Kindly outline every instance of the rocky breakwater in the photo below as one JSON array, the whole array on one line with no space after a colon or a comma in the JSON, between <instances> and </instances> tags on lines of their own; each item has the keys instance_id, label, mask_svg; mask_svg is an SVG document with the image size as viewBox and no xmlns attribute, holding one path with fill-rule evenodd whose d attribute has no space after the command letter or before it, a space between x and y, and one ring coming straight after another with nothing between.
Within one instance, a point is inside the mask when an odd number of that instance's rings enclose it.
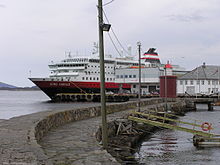
<instances>
[{"instance_id":1,"label":"rocky breakwater","mask_svg":"<svg viewBox=\"0 0 220 165\"><path fill-rule=\"evenodd\" d=\"M108 151L113 156L117 159L116 160L122 164L137 164L137 163L134 157L134 153L138 151L138 147L142 142L143 138L144 138L150 135L159 129L161 128L159 128L151 125L134 122L130 120L128 120L128 116L131 114L129 113L124 116L123 116L119 119L113 120L109 122L108 123L108 142L109 146ZM181 115L182 115L189 110L186 106L185 100L177 99L170 99L168 100L168 104L164 103L160 103L154 104L154 101L149 104L141 108L141 112L145 113L150 111L153 112L164 112L166 107L168 107L172 114ZM96 137L99 142L101 141L101 125L100 127L96 134Z\"/></svg>"}]
</instances>

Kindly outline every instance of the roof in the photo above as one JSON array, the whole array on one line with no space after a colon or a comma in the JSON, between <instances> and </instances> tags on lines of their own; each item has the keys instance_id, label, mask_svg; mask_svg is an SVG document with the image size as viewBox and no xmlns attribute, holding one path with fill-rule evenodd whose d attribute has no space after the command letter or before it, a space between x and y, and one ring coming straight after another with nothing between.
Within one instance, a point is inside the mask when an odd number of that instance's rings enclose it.
<instances>
[{"instance_id":1,"label":"roof","mask_svg":"<svg viewBox=\"0 0 220 165\"><path fill-rule=\"evenodd\" d=\"M202 64L204 65L198 67L187 73L182 76L181 76L177 79L184 80L194 80L198 79L202 80L200 79L207 80L205 79L214 80L220 80L220 66L206 65Z\"/></svg>"}]
</instances>

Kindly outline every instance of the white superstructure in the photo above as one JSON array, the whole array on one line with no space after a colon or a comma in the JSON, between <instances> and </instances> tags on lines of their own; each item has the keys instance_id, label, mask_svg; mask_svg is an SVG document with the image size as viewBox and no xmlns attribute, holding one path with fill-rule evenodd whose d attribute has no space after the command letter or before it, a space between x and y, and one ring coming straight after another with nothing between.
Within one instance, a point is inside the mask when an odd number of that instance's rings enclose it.
<instances>
[{"instance_id":1,"label":"white superstructure","mask_svg":"<svg viewBox=\"0 0 220 165\"><path fill-rule=\"evenodd\" d=\"M73 57L69 55L67 58L59 62L49 64L50 72L50 78L57 80L66 81L85 81L100 82L100 77L99 79L100 73L100 68L99 57ZM115 82L115 70L121 68L125 68L135 66L139 65L137 64L139 63L131 58L124 57L126 58L112 58L111 56L107 56L105 59L105 77L107 82Z\"/></svg>"}]
</instances>

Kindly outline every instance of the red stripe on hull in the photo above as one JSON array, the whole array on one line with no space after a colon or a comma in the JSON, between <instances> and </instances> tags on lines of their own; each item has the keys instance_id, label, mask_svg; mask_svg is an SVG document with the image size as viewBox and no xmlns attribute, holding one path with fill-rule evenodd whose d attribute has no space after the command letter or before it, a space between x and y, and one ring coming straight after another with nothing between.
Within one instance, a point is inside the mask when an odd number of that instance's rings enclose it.
<instances>
[{"instance_id":1,"label":"red stripe on hull","mask_svg":"<svg viewBox=\"0 0 220 165\"><path fill-rule=\"evenodd\" d=\"M38 87L43 88L52 88L56 87L64 88L95 88L100 88L100 82L79 82L63 81L33 81ZM123 84L111 82L106 82L105 84L105 88L118 89L121 87L124 88L131 88L131 86L130 84L122 83Z\"/></svg>"}]
</instances>

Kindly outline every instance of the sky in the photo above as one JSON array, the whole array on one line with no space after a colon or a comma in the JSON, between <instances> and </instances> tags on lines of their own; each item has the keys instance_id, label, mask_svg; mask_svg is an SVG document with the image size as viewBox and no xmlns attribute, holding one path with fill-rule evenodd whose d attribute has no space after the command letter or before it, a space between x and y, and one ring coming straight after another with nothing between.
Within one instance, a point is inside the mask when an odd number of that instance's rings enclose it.
<instances>
[{"instance_id":1,"label":"sky","mask_svg":"<svg viewBox=\"0 0 220 165\"><path fill-rule=\"evenodd\" d=\"M34 84L28 80L28 77L48 77L49 73L48 64L52 61L58 61L65 58L65 52L70 51L74 55L78 54L83 56L91 54L94 42L98 42L98 16L97 6L98 0L30 0L0 0L0 82L3 82L22 87L27 86L33 86ZM220 65L220 23L219 19L220 15L220 0L119 0L115 0L111 3L104 6L104 10L115 34L125 49L130 45L132 48L132 55L137 58L137 42L141 42L142 53L152 47L156 48L162 63L166 63L168 60L173 64L177 64L190 70L200 65L204 62L210 65ZM109 38L108 34L104 33L105 47L105 52L114 56L119 56ZM122 49L115 38L114 41L117 45L118 51ZM104 5L112 0L103 0ZM111 31L110 36L115 37Z\"/></svg>"}]
</instances>

